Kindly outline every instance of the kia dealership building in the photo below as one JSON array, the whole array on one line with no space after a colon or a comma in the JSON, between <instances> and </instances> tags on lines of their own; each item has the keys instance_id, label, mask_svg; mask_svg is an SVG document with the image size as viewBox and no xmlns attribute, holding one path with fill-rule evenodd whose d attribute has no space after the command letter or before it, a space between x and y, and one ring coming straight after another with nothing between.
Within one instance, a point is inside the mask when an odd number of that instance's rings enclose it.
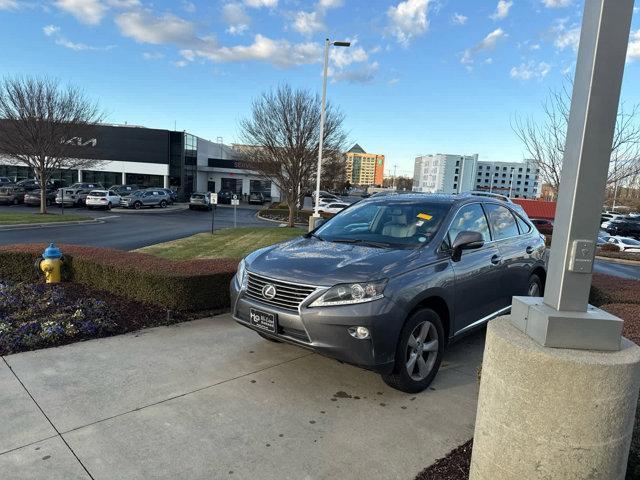
<instances>
[{"instance_id":1,"label":"kia dealership building","mask_svg":"<svg viewBox=\"0 0 640 480\"><path fill-rule=\"evenodd\" d=\"M259 192L278 201L279 194L275 186L255 172L245 169L237 159L236 151L230 146L206 140L185 132L155 129L124 125L99 125L91 138L73 138L78 158L96 160L95 164L87 169L61 171L58 176L70 184L76 182L99 182L106 186L118 184L134 184L140 187L162 187L171 188L186 196L195 191L210 191L231 190L240 195ZM25 166L13 164L6 159L0 158L0 175L16 180L34 177L33 171Z\"/></svg>"}]
</instances>

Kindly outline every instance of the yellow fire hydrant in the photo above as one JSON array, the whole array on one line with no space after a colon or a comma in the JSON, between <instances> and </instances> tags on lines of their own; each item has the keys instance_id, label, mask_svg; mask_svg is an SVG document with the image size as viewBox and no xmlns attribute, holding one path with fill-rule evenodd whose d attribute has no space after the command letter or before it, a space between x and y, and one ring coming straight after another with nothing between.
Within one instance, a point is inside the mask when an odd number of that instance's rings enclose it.
<instances>
[{"instance_id":1,"label":"yellow fire hydrant","mask_svg":"<svg viewBox=\"0 0 640 480\"><path fill-rule=\"evenodd\" d=\"M58 247L57 248L52 242L44 251L42 257L36 261L36 266L38 270L44 273L46 283L57 283L61 282L61 268L63 261L62 254Z\"/></svg>"}]
</instances>

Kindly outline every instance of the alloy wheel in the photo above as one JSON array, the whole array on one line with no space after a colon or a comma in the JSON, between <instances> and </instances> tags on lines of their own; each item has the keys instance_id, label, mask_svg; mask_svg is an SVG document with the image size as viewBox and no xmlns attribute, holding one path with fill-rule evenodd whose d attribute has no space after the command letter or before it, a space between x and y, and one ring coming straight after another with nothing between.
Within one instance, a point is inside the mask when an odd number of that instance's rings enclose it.
<instances>
[{"instance_id":1,"label":"alloy wheel","mask_svg":"<svg viewBox=\"0 0 640 480\"><path fill-rule=\"evenodd\" d=\"M416 326L409 337L407 344L405 359L405 367L409 376L416 381L422 381L429 375L437 359L439 347L438 333L436 328L430 321L425 321Z\"/></svg>"},{"instance_id":2,"label":"alloy wheel","mask_svg":"<svg viewBox=\"0 0 640 480\"><path fill-rule=\"evenodd\" d=\"M528 296L533 297L539 297L540 295L540 288L537 282L531 282L528 289Z\"/></svg>"}]
</instances>

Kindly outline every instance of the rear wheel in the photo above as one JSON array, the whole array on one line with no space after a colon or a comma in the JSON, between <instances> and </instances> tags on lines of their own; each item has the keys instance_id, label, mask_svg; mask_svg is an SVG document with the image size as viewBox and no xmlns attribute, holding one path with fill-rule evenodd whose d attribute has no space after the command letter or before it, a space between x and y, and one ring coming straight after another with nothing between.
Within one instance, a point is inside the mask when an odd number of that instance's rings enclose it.
<instances>
[{"instance_id":1,"label":"rear wheel","mask_svg":"<svg viewBox=\"0 0 640 480\"><path fill-rule=\"evenodd\" d=\"M12 203L14 204L12 205L17 205L19 204L19 200L18 198L14 198Z\"/></svg>"},{"instance_id":2,"label":"rear wheel","mask_svg":"<svg viewBox=\"0 0 640 480\"><path fill-rule=\"evenodd\" d=\"M107 210L111 210L112 208L112 204L110 201L107 206Z\"/></svg>"},{"instance_id":3,"label":"rear wheel","mask_svg":"<svg viewBox=\"0 0 640 480\"><path fill-rule=\"evenodd\" d=\"M403 326L396 351L394 371L390 374L381 376L390 387L409 393L417 393L425 390L436 376L444 353L445 340L444 331L440 317L436 312L430 309L421 309L412 314Z\"/></svg>"},{"instance_id":4,"label":"rear wheel","mask_svg":"<svg viewBox=\"0 0 640 480\"><path fill-rule=\"evenodd\" d=\"M162 208L166 208L167 206L167 202L164 200L163 199L160 203L160 207Z\"/></svg>"},{"instance_id":5,"label":"rear wheel","mask_svg":"<svg viewBox=\"0 0 640 480\"><path fill-rule=\"evenodd\" d=\"M542 296L543 289L542 288L542 282L540 278L537 274L532 274L529 279L529 282L527 292L527 296L534 297L538 297Z\"/></svg>"},{"instance_id":6,"label":"rear wheel","mask_svg":"<svg viewBox=\"0 0 640 480\"><path fill-rule=\"evenodd\" d=\"M135 202L133 206L134 206L134 209L138 210L142 207L142 203L138 201L136 202Z\"/></svg>"}]
</instances>

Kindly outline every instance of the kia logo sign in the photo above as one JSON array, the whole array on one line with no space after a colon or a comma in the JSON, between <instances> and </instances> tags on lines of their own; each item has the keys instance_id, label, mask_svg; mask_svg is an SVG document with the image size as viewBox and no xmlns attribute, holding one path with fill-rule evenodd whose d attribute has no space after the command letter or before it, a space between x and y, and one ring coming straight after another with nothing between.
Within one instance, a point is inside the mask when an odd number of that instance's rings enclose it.
<instances>
[{"instance_id":1,"label":"kia logo sign","mask_svg":"<svg viewBox=\"0 0 640 480\"><path fill-rule=\"evenodd\" d=\"M271 284L268 284L263 287L262 292L262 296L266 299L270 300L274 298L275 297L277 292L275 286Z\"/></svg>"},{"instance_id":2,"label":"kia logo sign","mask_svg":"<svg viewBox=\"0 0 640 480\"><path fill-rule=\"evenodd\" d=\"M62 144L63 143L71 145L80 146L82 147L87 146L96 147L98 142L96 138L85 140L84 141L82 137L74 137L72 138L67 140L63 140Z\"/></svg>"}]
</instances>

